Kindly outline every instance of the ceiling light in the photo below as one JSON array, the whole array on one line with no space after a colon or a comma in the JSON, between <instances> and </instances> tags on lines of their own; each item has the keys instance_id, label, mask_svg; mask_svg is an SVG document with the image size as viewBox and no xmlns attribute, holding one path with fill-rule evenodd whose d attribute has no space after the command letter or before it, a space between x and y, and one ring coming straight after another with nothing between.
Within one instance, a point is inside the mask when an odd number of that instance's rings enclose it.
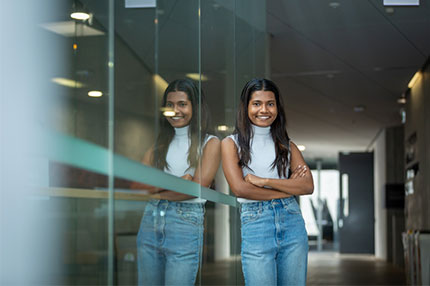
<instances>
[{"instance_id":1,"label":"ceiling light","mask_svg":"<svg viewBox=\"0 0 430 286\"><path fill-rule=\"evenodd\" d=\"M202 74L201 75L198 73L187 73L186 75L187 77L196 81L199 81L201 78L201 81L206 81L208 80L207 76L206 76Z\"/></svg>"},{"instance_id":2,"label":"ceiling light","mask_svg":"<svg viewBox=\"0 0 430 286\"><path fill-rule=\"evenodd\" d=\"M163 112L163 115L167 117L171 117L175 116L176 112L175 114L175 111L169 110L167 110Z\"/></svg>"},{"instance_id":3,"label":"ceiling light","mask_svg":"<svg viewBox=\"0 0 430 286\"><path fill-rule=\"evenodd\" d=\"M408 85L409 88L412 88L421 76L421 72L419 71L418 70L410 81Z\"/></svg>"},{"instance_id":4,"label":"ceiling light","mask_svg":"<svg viewBox=\"0 0 430 286\"><path fill-rule=\"evenodd\" d=\"M74 12L70 14L70 16L72 19L84 21L89 19L91 15L87 13L83 12Z\"/></svg>"},{"instance_id":5,"label":"ceiling light","mask_svg":"<svg viewBox=\"0 0 430 286\"><path fill-rule=\"evenodd\" d=\"M298 149L303 152L304 151L306 150L306 147L303 145L297 145Z\"/></svg>"},{"instance_id":6,"label":"ceiling light","mask_svg":"<svg viewBox=\"0 0 430 286\"><path fill-rule=\"evenodd\" d=\"M329 5L331 8L335 8L334 9L339 7L340 5L340 3L338 2L330 2Z\"/></svg>"},{"instance_id":7,"label":"ceiling light","mask_svg":"<svg viewBox=\"0 0 430 286\"><path fill-rule=\"evenodd\" d=\"M356 105L358 106L354 106L353 109L355 112L363 112L365 110L365 106L361 105Z\"/></svg>"},{"instance_id":8,"label":"ceiling light","mask_svg":"<svg viewBox=\"0 0 430 286\"><path fill-rule=\"evenodd\" d=\"M387 14L394 14L395 10L394 7L386 7L385 10Z\"/></svg>"},{"instance_id":9,"label":"ceiling light","mask_svg":"<svg viewBox=\"0 0 430 286\"><path fill-rule=\"evenodd\" d=\"M93 97L100 97L104 94L100 91L92 90L94 91L89 91L88 94L88 96Z\"/></svg>"},{"instance_id":10,"label":"ceiling light","mask_svg":"<svg viewBox=\"0 0 430 286\"><path fill-rule=\"evenodd\" d=\"M87 25L84 25L75 21L61 21L59 22L53 22L40 24L41 27L49 31L63 36L70 37L96 36L100 36L105 34L104 32L93 28Z\"/></svg>"},{"instance_id":11,"label":"ceiling light","mask_svg":"<svg viewBox=\"0 0 430 286\"><path fill-rule=\"evenodd\" d=\"M81 88L85 86L83 83L71 79L63 78L52 78L51 81L57 84L68 87L75 88Z\"/></svg>"},{"instance_id":12,"label":"ceiling light","mask_svg":"<svg viewBox=\"0 0 430 286\"><path fill-rule=\"evenodd\" d=\"M219 125L217 128L218 131L227 131L228 130L228 126L224 125Z\"/></svg>"}]
</instances>

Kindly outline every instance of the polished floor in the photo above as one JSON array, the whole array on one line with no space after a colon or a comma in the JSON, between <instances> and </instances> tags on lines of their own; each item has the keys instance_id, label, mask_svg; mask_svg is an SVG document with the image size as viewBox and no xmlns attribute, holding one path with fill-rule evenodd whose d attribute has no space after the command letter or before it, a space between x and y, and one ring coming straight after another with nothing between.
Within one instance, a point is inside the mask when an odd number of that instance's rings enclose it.
<instances>
[{"instance_id":1,"label":"polished floor","mask_svg":"<svg viewBox=\"0 0 430 286\"><path fill-rule=\"evenodd\" d=\"M335 252L310 252L309 257L307 285L406 285L404 270L393 265L378 259L371 255L361 255L339 254ZM226 261L215 263L209 263L203 266L204 270L198 280L203 285L244 285L241 275L239 258Z\"/></svg>"}]
</instances>

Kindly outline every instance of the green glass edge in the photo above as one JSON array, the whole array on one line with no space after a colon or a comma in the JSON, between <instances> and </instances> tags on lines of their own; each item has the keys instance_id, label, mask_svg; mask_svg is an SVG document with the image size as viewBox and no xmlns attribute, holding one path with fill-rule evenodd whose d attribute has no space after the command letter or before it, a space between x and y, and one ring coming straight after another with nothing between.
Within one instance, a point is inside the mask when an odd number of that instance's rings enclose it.
<instances>
[{"instance_id":1,"label":"green glass edge","mask_svg":"<svg viewBox=\"0 0 430 286\"><path fill-rule=\"evenodd\" d=\"M188 181L154 168L142 164L117 154L114 154L114 167L113 171L115 177L147 184L185 194L201 198L218 203L229 205L233 207L238 207L236 197L217 192L211 189L203 187L194 182ZM48 159L63 163L105 175L109 175L108 164L108 149L100 146L68 135L51 132L49 138L46 150Z\"/></svg>"}]
</instances>

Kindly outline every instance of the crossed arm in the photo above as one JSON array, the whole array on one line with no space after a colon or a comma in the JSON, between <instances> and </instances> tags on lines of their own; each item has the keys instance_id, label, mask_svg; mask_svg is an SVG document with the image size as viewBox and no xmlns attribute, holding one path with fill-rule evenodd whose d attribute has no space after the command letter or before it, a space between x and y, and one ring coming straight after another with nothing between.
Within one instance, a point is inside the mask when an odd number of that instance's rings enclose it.
<instances>
[{"instance_id":1,"label":"crossed arm","mask_svg":"<svg viewBox=\"0 0 430 286\"><path fill-rule=\"evenodd\" d=\"M203 150L202 156L193 176L186 174L182 176L183 179L193 181L205 187L209 187L213 180L217 172L221 157L220 140L217 138L213 138L208 141ZM140 183L134 182L131 187L133 189L144 189L151 193L151 197L155 199L161 199L175 201L180 201L190 199L195 197L189 195L176 192ZM153 148L150 148L145 154L142 163L149 166L152 166L153 158Z\"/></svg>"},{"instance_id":2,"label":"crossed arm","mask_svg":"<svg viewBox=\"0 0 430 286\"><path fill-rule=\"evenodd\" d=\"M263 178L250 174L243 178L243 173L238 163L239 159L236 144L229 138L225 138L222 142L222 163L225 176L234 194L238 197L256 200L268 200L289 197L293 195L300 195L311 194L314 189L312 175L295 143L291 142L291 149L290 166L293 172L289 179L281 179Z\"/></svg>"}]
</instances>

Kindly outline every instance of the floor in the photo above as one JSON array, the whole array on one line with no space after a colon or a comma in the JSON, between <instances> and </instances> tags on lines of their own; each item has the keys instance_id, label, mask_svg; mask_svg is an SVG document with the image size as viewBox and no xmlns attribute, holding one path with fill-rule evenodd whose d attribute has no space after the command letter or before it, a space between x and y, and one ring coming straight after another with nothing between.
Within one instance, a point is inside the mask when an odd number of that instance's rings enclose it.
<instances>
[{"instance_id":1,"label":"floor","mask_svg":"<svg viewBox=\"0 0 430 286\"><path fill-rule=\"evenodd\" d=\"M359 255L339 254L335 252L309 252L308 276L307 285L402 285L406 284L405 277L403 269L394 266L381 260L376 259L371 255ZM196 284L207 285L242 285L244 284L240 268L240 262L239 258L234 258L227 261L215 263L208 263L203 266L203 271Z\"/></svg>"}]
</instances>

